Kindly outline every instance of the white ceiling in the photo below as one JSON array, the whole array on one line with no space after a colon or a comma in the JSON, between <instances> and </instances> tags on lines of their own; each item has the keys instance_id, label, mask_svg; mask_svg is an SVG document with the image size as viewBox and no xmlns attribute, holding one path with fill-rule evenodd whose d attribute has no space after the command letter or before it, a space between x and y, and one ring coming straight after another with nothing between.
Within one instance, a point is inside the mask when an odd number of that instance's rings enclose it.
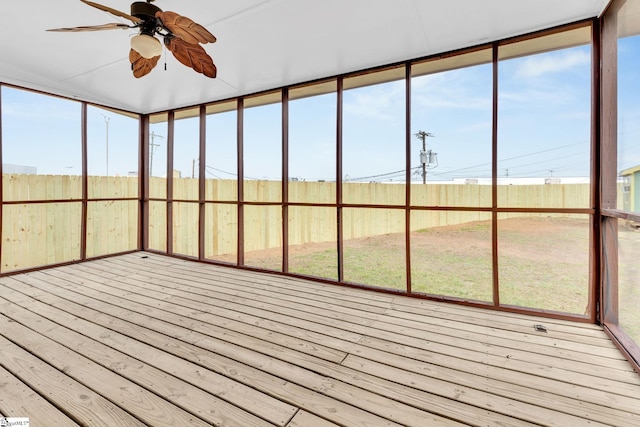
<instances>
[{"instance_id":1,"label":"white ceiling","mask_svg":"<svg viewBox=\"0 0 640 427\"><path fill-rule=\"evenodd\" d=\"M128 59L130 37L135 30L118 30L77 33L51 33L44 29L116 22L129 23L76 0L26 0L4 2L0 19L3 41L0 45L0 82L21 86L134 112L149 113L243 95L283 86L475 45L600 15L610 0L268 0L156 0L155 5L191 18L209 29L218 39L217 43L204 46L218 67L218 78L210 79L178 63L169 52L164 70L164 58L149 75L138 80L133 77ZM129 13L131 0L99 0L101 4Z\"/></svg>"}]
</instances>

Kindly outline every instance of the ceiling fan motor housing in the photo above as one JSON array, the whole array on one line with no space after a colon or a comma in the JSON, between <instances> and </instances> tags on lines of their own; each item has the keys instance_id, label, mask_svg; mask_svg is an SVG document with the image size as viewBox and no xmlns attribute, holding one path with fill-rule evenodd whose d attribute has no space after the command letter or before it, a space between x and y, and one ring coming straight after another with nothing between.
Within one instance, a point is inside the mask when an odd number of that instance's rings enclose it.
<instances>
[{"instance_id":1,"label":"ceiling fan motor housing","mask_svg":"<svg viewBox=\"0 0 640 427\"><path fill-rule=\"evenodd\" d=\"M135 2L131 4L131 15L137 17L146 21L151 18L155 19L155 14L160 11L162 11L160 8L154 5L149 2Z\"/></svg>"},{"instance_id":2,"label":"ceiling fan motor housing","mask_svg":"<svg viewBox=\"0 0 640 427\"><path fill-rule=\"evenodd\" d=\"M152 36L155 34L158 23L155 17L156 13L162 11L160 8L148 2L135 2L131 4L131 15L143 20L143 22L140 26L141 34L144 34Z\"/></svg>"}]
</instances>

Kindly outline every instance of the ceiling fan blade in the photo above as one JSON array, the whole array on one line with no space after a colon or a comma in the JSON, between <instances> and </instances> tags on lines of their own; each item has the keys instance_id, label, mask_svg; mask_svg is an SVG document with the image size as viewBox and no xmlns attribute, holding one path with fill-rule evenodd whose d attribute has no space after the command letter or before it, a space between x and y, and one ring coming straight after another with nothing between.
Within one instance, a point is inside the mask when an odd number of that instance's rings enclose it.
<instances>
[{"instance_id":1,"label":"ceiling fan blade","mask_svg":"<svg viewBox=\"0 0 640 427\"><path fill-rule=\"evenodd\" d=\"M80 0L84 3L95 8L105 11L119 17L125 18L135 23L135 24L139 24L143 22L143 20L139 18L133 16L117 10L91 1L85 0Z\"/></svg>"},{"instance_id":2,"label":"ceiling fan blade","mask_svg":"<svg viewBox=\"0 0 640 427\"><path fill-rule=\"evenodd\" d=\"M134 77L140 78L150 73L152 69L156 66L161 56L159 55L149 59L142 57L138 52L131 48L129 55L129 60L132 65L132 69Z\"/></svg>"},{"instance_id":3,"label":"ceiling fan blade","mask_svg":"<svg viewBox=\"0 0 640 427\"><path fill-rule=\"evenodd\" d=\"M201 25L196 23L189 18L180 15L174 12L166 11L167 12L158 11L155 16L162 22L163 26L173 34L186 42L191 44L206 43L214 43L216 40L215 36L209 32L206 28Z\"/></svg>"},{"instance_id":4,"label":"ceiling fan blade","mask_svg":"<svg viewBox=\"0 0 640 427\"><path fill-rule=\"evenodd\" d=\"M215 78L217 74L217 69L212 59L199 44L191 44L180 38L174 37L165 37L165 43L167 47L173 54L179 62L210 78Z\"/></svg>"},{"instance_id":5,"label":"ceiling fan blade","mask_svg":"<svg viewBox=\"0 0 640 427\"><path fill-rule=\"evenodd\" d=\"M115 23L111 23L109 24L100 25L94 26L84 26L64 28L49 29L45 31L56 32L74 32L93 31L97 31L117 29L129 29L133 27L125 24Z\"/></svg>"}]
</instances>

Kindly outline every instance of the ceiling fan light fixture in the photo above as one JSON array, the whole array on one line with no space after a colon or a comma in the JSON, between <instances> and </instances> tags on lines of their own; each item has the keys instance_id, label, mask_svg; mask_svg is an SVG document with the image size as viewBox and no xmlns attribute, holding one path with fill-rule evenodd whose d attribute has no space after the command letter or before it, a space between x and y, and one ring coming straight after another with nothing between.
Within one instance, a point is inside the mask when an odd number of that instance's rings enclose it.
<instances>
[{"instance_id":1,"label":"ceiling fan light fixture","mask_svg":"<svg viewBox=\"0 0 640 427\"><path fill-rule=\"evenodd\" d=\"M160 41L156 38L152 36L145 34L140 34L131 38L131 48L138 52L142 57L149 59L153 58L162 54L162 45Z\"/></svg>"},{"instance_id":2,"label":"ceiling fan light fixture","mask_svg":"<svg viewBox=\"0 0 640 427\"><path fill-rule=\"evenodd\" d=\"M216 37L201 25L186 17L170 11L163 11L151 3L156 0L134 1L131 5L131 15L107 6L87 0L80 0L86 4L120 18L128 19L133 24L114 23L99 25L52 29L46 31L65 32L94 31L137 28L138 34L130 38L131 48L128 55L134 77L139 78L148 74L157 64L164 50L163 43L176 59L184 65L209 78L216 78L217 69L212 59L201 45L216 42Z\"/></svg>"}]
</instances>

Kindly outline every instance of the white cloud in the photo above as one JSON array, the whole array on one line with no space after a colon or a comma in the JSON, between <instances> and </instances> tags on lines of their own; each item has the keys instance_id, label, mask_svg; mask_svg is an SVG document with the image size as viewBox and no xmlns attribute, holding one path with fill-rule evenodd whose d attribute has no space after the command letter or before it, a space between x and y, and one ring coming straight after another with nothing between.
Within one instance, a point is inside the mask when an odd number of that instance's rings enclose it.
<instances>
[{"instance_id":1,"label":"white cloud","mask_svg":"<svg viewBox=\"0 0 640 427\"><path fill-rule=\"evenodd\" d=\"M492 105L490 80L487 81L486 76L476 70L468 69L462 69L422 76L412 80L412 101L414 105L421 108L440 109L490 110Z\"/></svg>"},{"instance_id":2,"label":"white cloud","mask_svg":"<svg viewBox=\"0 0 640 427\"><path fill-rule=\"evenodd\" d=\"M516 72L517 76L525 78L530 78L539 77L546 74L566 71L578 66L589 64L591 60L591 54L584 50L573 50L538 56L533 56L526 59L520 64Z\"/></svg>"},{"instance_id":3,"label":"white cloud","mask_svg":"<svg viewBox=\"0 0 640 427\"><path fill-rule=\"evenodd\" d=\"M404 111L404 81L401 81L393 83L368 87L355 90L351 93L346 92L344 105L345 113L371 119L387 121L394 120L398 117L398 111Z\"/></svg>"}]
</instances>

